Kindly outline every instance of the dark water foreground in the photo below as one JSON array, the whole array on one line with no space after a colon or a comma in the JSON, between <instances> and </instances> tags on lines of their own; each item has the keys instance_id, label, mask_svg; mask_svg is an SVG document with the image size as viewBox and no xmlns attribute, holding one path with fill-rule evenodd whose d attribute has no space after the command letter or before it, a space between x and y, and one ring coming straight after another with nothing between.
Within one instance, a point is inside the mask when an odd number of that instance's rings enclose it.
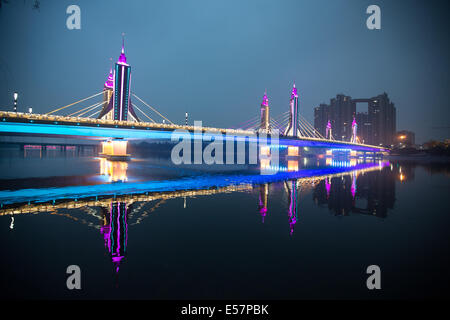
<instances>
[{"instance_id":1,"label":"dark water foreground","mask_svg":"<svg viewBox=\"0 0 450 320\"><path fill-rule=\"evenodd\" d=\"M110 162L92 155L55 151L26 150L11 149L0 151L0 247L2 254L0 265L1 298L52 298L227 299L402 298L448 297L450 261L449 248L450 213L449 197L450 183L448 166L398 161L394 162L356 163L310 159L281 164L277 175L261 175L259 168L239 166L229 167L179 167L162 158L138 157L129 162ZM366 288L366 267L374 264L381 268L381 290L371 291ZM68 290L66 269L70 264L81 267L82 290Z\"/></svg>"}]
</instances>

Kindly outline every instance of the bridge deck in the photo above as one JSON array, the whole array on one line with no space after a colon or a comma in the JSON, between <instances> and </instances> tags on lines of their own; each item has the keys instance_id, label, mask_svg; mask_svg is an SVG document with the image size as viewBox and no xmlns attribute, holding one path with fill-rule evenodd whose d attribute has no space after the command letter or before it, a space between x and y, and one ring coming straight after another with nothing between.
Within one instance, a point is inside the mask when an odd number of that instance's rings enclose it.
<instances>
[{"instance_id":1,"label":"bridge deck","mask_svg":"<svg viewBox=\"0 0 450 320\"><path fill-rule=\"evenodd\" d=\"M171 139L172 132L175 130L182 132L201 132L216 135L221 135L225 134L238 139L244 139L257 142L262 133L249 130L189 126L172 124L110 120L75 117L58 116L41 114L32 114L0 111L0 133L7 134L52 135L79 137L86 137L96 139L118 138L135 139ZM349 149L361 151L380 152L388 152L389 150L383 147L348 142L305 137L297 137L279 136L279 145L289 145L303 147L313 147L330 148ZM272 136L268 134L269 140Z\"/></svg>"}]
</instances>

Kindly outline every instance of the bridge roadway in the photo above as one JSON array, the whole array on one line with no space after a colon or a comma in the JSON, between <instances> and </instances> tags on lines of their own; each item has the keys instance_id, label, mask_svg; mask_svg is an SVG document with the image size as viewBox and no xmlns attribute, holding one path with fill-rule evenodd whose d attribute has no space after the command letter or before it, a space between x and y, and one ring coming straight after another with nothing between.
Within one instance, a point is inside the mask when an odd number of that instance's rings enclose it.
<instances>
[{"instance_id":1,"label":"bridge roadway","mask_svg":"<svg viewBox=\"0 0 450 320\"><path fill-rule=\"evenodd\" d=\"M178 130L197 139L197 135L191 133L201 132L213 135L227 135L226 139L232 138L237 141L243 141L258 142L259 134L253 131L237 129L229 129L206 127L199 127L171 124L109 120L76 117L72 117L38 114L32 114L0 111L0 134L7 135L26 135L50 137L58 136L96 140L104 140L112 138L121 138L129 140L154 139L162 139L171 140L173 131ZM348 142L305 137L295 137L279 136L279 145L317 148L340 149L349 149L366 152L389 152L389 149L382 147Z\"/></svg>"}]
</instances>

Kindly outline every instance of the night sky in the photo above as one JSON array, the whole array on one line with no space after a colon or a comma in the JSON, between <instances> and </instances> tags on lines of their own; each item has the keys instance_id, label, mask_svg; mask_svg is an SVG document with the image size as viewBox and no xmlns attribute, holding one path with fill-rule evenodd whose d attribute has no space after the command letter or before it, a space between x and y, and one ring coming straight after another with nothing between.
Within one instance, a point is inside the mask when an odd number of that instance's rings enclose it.
<instances>
[{"instance_id":1,"label":"night sky","mask_svg":"<svg viewBox=\"0 0 450 320\"><path fill-rule=\"evenodd\" d=\"M25 111L30 105L34 112L43 113L101 91L110 68L110 57L117 61L121 47L121 33L125 33L125 52L132 69L132 91L155 107L174 122L183 123L185 111L189 112L191 120L202 120L207 126L230 127L258 115L265 87L268 91L272 115L276 116L287 110L293 79L300 93L300 113L313 123L313 108L340 93L357 98L368 98L387 92L397 109L397 129L416 131L416 143L428 140L449 138L450 44L447 19L450 11L449 1L337 1L263 0L117 1L72 1L40 0L40 10L33 10L33 1L11 0L0 9L0 110L12 110L12 92L19 91L19 111ZM75 3L81 7L81 30L68 30L66 26L66 7ZM381 30L367 30L365 9L372 4L381 6ZM358 104L357 111L367 109L366 105Z\"/></svg>"}]
</instances>

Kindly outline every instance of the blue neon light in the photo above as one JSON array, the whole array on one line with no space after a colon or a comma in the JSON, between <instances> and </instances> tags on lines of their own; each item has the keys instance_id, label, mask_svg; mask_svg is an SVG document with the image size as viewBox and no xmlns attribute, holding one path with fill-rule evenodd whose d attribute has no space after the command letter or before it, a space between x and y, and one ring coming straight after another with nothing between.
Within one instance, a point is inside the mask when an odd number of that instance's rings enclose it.
<instances>
[{"instance_id":1,"label":"blue neon light","mask_svg":"<svg viewBox=\"0 0 450 320\"><path fill-rule=\"evenodd\" d=\"M0 123L0 132L11 133L22 133L36 135L56 135L69 136L94 137L99 139L106 138L144 139L171 139L173 131L152 130L146 131L140 129L120 128L103 127L76 126L74 125L57 125L36 123L32 124L27 123L7 122ZM302 139L292 139L280 138L277 145L284 149L287 146L291 146L332 149L339 150L354 150L358 151L379 152L385 150L373 147L347 144L344 142L328 141L321 141ZM215 138L220 136L223 140L244 141L254 143L258 143L260 139L256 136L239 136L225 135L218 133L208 133L204 134ZM201 135L186 131L181 130L176 132L184 138L197 139L201 139ZM267 146L271 145L269 140Z\"/></svg>"},{"instance_id":2,"label":"blue neon light","mask_svg":"<svg viewBox=\"0 0 450 320\"><path fill-rule=\"evenodd\" d=\"M103 195L108 196L152 192L191 190L201 190L213 187L224 187L232 185L253 184L261 184L287 180L334 174L347 172L380 166L379 164L369 163L357 165L351 168L343 167L339 167L308 169L304 169L294 172L287 172L283 171L270 175L205 175L174 180L153 181L129 183L118 183L83 186L72 186L55 188L26 189L7 191L9 190L0 191L0 202L4 204L31 202L46 202L58 199L69 199L91 197ZM387 165L384 162L382 166Z\"/></svg>"}]
</instances>

